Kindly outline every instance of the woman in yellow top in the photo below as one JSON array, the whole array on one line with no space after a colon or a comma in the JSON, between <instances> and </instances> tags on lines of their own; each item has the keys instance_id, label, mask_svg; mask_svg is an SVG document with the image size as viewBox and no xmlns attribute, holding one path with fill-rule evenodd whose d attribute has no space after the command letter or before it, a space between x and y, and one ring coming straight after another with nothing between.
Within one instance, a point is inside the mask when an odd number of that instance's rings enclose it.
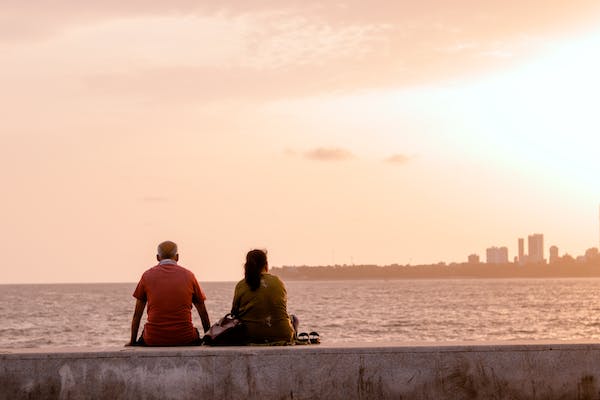
<instances>
[{"instance_id":1,"label":"woman in yellow top","mask_svg":"<svg viewBox=\"0 0 600 400\"><path fill-rule=\"evenodd\" d=\"M255 344L283 344L294 343L294 329L287 311L287 294L283 282L276 276L268 273L267 254L261 250L253 250L247 253L245 266L245 278L236 284L232 308L232 313L244 323L247 342Z\"/></svg>"}]
</instances>

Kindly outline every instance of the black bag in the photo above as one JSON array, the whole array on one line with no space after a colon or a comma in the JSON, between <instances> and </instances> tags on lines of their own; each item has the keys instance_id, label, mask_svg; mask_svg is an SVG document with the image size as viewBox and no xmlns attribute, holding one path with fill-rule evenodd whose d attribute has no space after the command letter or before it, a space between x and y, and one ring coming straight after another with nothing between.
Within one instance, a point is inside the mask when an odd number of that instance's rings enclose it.
<instances>
[{"instance_id":1,"label":"black bag","mask_svg":"<svg viewBox=\"0 0 600 400\"><path fill-rule=\"evenodd\" d=\"M210 327L210 328L203 337L203 344L214 346L222 346L245 345L245 330L242 321L237 318L232 314L229 313L222 318L216 323Z\"/></svg>"}]
</instances>

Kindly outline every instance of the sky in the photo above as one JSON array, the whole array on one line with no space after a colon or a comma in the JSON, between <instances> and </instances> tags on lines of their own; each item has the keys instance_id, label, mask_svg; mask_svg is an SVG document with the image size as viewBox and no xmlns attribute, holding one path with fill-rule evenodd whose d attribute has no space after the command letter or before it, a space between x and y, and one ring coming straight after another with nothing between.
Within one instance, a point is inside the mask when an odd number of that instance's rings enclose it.
<instances>
[{"instance_id":1,"label":"sky","mask_svg":"<svg viewBox=\"0 0 600 400\"><path fill-rule=\"evenodd\" d=\"M0 250L5 257L0 283L135 282L155 261L156 245L165 239L179 243L180 263L194 272L200 281L241 279L245 253L252 248L268 249L270 265L389 264L463 262L471 252L484 256L487 246L508 246L511 259L516 254L517 238L543 232L546 244L576 256L599 243L600 120L596 110L600 100L600 4L595 0L512 0L343 1L283 0L199 2L189 0L99 1L62 0L31 2L4 0L0 8L0 180L2 187Z\"/></svg>"}]
</instances>

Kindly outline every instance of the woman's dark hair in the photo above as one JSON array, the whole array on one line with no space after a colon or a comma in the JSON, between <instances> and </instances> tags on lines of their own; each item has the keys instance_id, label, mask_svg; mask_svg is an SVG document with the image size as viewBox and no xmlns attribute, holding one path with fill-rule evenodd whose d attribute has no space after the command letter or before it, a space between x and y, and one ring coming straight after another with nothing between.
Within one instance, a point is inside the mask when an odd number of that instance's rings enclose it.
<instances>
[{"instance_id":1,"label":"woman's dark hair","mask_svg":"<svg viewBox=\"0 0 600 400\"><path fill-rule=\"evenodd\" d=\"M257 290L260 286L261 278L261 274L264 268L267 264L267 256L265 251L256 249L248 252L246 258L246 262L244 266L245 274L245 280L248 285L252 291Z\"/></svg>"}]
</instances>

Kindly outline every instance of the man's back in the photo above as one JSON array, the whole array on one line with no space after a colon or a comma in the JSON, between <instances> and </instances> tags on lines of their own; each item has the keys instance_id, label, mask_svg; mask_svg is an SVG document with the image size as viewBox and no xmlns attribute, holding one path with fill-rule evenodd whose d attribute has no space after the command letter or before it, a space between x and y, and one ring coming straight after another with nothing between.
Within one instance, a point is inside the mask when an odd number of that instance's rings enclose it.
<instances>
[{"instance_id":1,"label":"man's back","mask_svg":"<svg viewBox=\"0 0 600 400\"><path fill-rule=\"evenodd\" d=\"M186 345L194 343L199 339L197 330L193 327L191 315L192 303L203 302L206 297L203 292L192 272L178 265L173 260L165 260L144 273L133 295L138 300L147 301L148 319L143 331L143 339L146 344L152 346Z\"/></svg>"}]
</instances>

